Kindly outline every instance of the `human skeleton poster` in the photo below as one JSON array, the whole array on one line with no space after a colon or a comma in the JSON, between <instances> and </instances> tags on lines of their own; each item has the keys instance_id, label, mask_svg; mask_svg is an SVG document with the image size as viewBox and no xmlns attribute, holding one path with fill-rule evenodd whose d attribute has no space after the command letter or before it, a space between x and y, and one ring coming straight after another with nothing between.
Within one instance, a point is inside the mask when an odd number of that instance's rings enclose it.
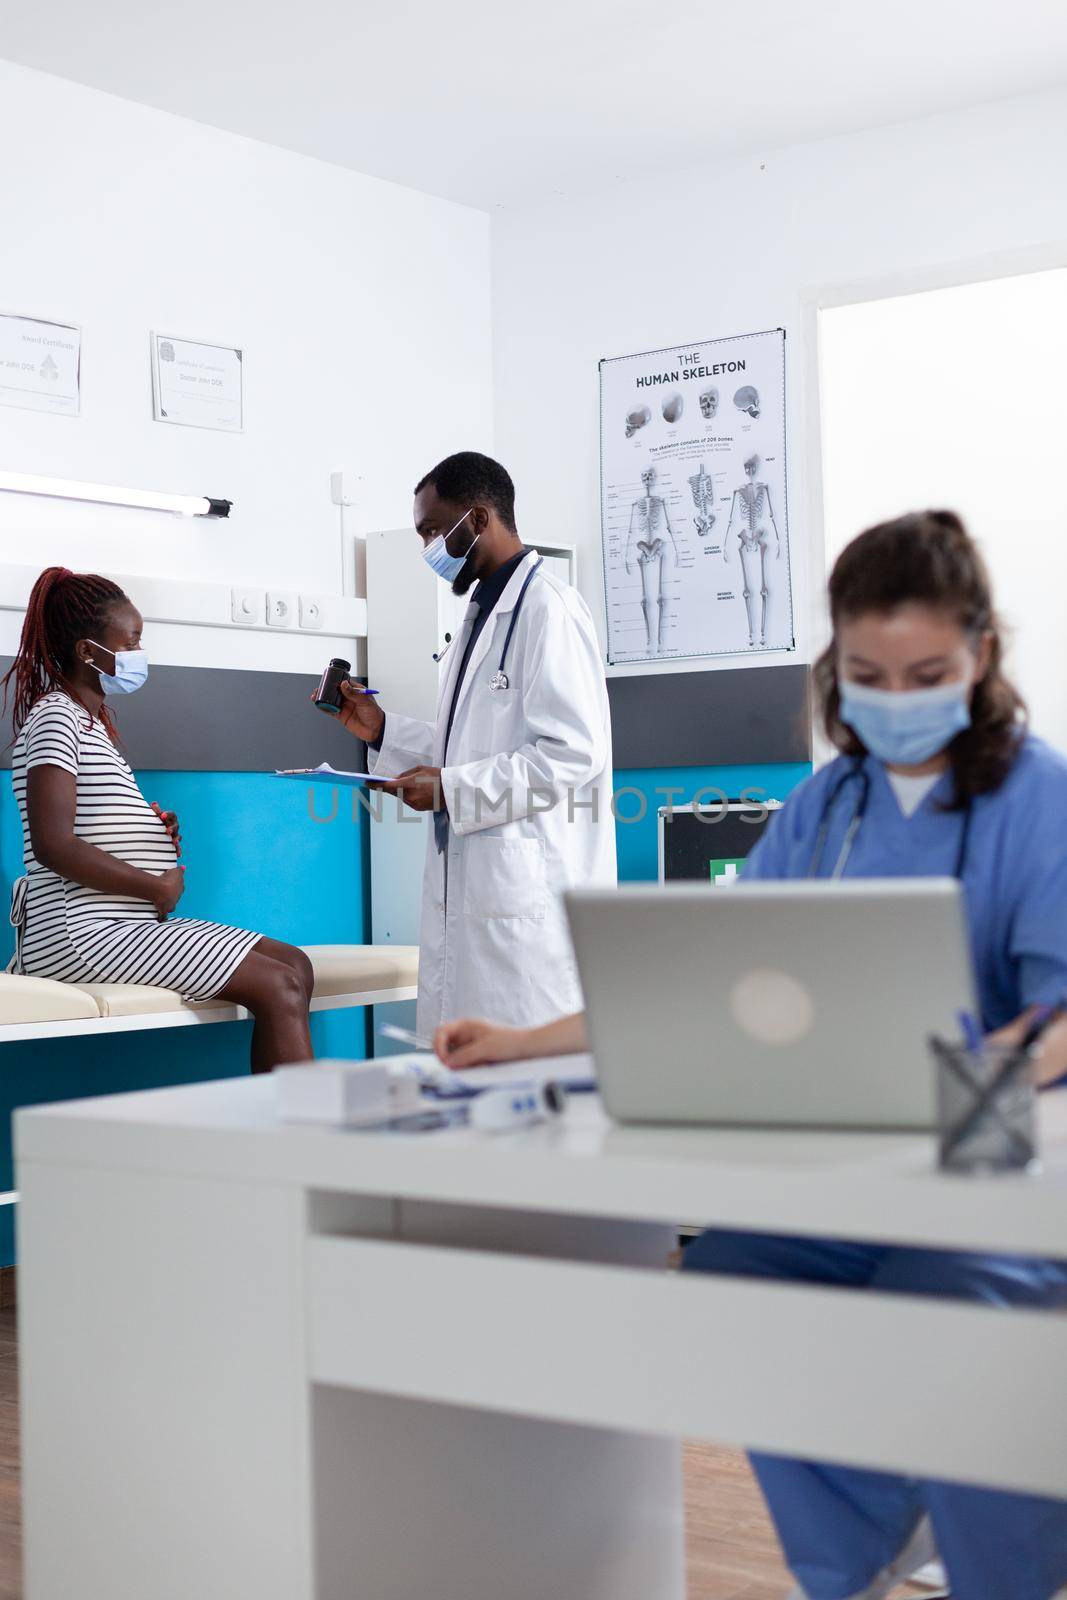
<instances>
[{"instance_id":1,"label":"human skeleton poster","mask_svg":"<svg viewBox=\"0 0 1067 1600\"><path fill-rule=\"evenodd\" d=\"M787 507L784 330L778 329L601 361L601 511L609 662L614 664L725 655L753 656L795 648Z\"/></svg>"}]
</instances>

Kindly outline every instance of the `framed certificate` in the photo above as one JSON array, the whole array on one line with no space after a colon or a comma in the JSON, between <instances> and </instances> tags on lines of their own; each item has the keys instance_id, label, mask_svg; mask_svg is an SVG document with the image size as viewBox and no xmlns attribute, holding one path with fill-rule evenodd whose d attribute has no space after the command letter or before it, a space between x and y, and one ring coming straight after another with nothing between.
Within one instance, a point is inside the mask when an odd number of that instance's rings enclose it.
<instances>
[{"instance_id":1,"label":"framed certificate","mask_svg":"<svg viewBox=\"0 0 1067 1600\"><path fill-rule=\"evenodd\" d=\"M243 428L242 350L238 348L190 340L154 332L151 336L153 414L156 421L215 430L241 432Z\"/></svg>"},{"instance_id":2,"label":"framed certificate","mask_svg":"<svg viewBox=\"0 0 1067 1600\"><path fill-rule=\"evenodd\" d=\"M59 415L78 416L80 409L80 377L81 331L79 327L20 315L0 314L0 404Z\"/></svg>"}]
</instances>

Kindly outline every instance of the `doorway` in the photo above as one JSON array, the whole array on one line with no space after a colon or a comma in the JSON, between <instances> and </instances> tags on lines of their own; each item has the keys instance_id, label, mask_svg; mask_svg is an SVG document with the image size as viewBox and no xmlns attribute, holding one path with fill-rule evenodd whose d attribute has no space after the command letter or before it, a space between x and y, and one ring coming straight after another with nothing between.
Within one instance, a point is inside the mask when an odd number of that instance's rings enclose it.
<instances>
[{"instance_id":1,"label":"doorway","mask_svg":"<svg viewBox=\"0 0 1067 1600\"><path fill-rule=\"evenodd\" d=\"M999 608L1009 634L1008 668L1027 701L1034 731L1067 752L1067 415L1067 269L1056 269L821 309L819 322L826 572L845 543L866 526L916 508L950 508L960 513L987 556Z\"/></svg>"}]
</instances>

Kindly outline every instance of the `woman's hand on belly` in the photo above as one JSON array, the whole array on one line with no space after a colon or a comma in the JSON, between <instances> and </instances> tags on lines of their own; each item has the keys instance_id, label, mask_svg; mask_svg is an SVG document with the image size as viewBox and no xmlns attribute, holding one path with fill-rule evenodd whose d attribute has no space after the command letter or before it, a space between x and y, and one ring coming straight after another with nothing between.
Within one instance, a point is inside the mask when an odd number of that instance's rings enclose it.
<instances>
[{"instance_id":1,"label":"woman's hand on belly","mask_svg":"<svg viewBox=\"0 0 1067 1600\"><path fill-rule=\"evenodd\" d=\"M163 811L157 802L152 802L150 808L160 820L167 832L174 847L176 858L180 858L182 853L180 829L176 813L172 811Z\"/></svg>"},{"instance_id":2,"label":"woman's hand on belly","mask_svg":"<svg viewBox=\"0 0 1067 1600\"><path fill-rule=\"evenodd\" d=\"M174 909L184 892L185 886L185 868L177 866L164 872L155 879L156 891L152 898L159 920L165 920Z\"/></svg>"}]
</instances>

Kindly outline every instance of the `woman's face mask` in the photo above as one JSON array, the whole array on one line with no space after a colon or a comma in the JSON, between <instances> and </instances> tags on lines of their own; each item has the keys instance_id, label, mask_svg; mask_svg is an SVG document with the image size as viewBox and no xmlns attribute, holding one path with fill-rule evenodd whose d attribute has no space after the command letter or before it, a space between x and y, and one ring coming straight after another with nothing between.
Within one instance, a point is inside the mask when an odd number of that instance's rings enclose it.
<instances>
[{"instance_id":1,"label":"woman's face mask","mask_svg":"<svg viewBox=\"0 0 1067 1600\"><path fill-rule=\"evenodd\" d=\"M142 687L148 676L148 662L146 653L142 650L127 650L113 651L90 640L96 649L114 658L115 668L113 675L106 673L87 657L87 664L94 667L99 674L101 685L105 695L128 694Z\"/></svg>"},{"instance_id":2,"label":"woman's face mask","mask_svg":"<svg viewBox=\"0 0 1067 1600\"><path fill-rule=\"evenodd\" d=\"M924 764L946 749L956 735L970 725L970 702L973 685L969 679L933 688L908 691L897 691L868 687L845 681L840 683L840 715L872 755L889 765L916 766Z\"/></svg>"},{"instance_id":3,"label":"woman's face mask","mask_svg":"<svg viewBox=\"0 0 1067 1600\"><path fill-rule=\"evenodd\" d=\"M854 731L871 755L891 766L923 766L945 751L955 737L970 725L973 688L986 669L986 644L976 646L951 615L919 603L908 603L887 614L871 614L843 620L838 627L837 659L841 720Z\"/></svg>"}]
</instances>

